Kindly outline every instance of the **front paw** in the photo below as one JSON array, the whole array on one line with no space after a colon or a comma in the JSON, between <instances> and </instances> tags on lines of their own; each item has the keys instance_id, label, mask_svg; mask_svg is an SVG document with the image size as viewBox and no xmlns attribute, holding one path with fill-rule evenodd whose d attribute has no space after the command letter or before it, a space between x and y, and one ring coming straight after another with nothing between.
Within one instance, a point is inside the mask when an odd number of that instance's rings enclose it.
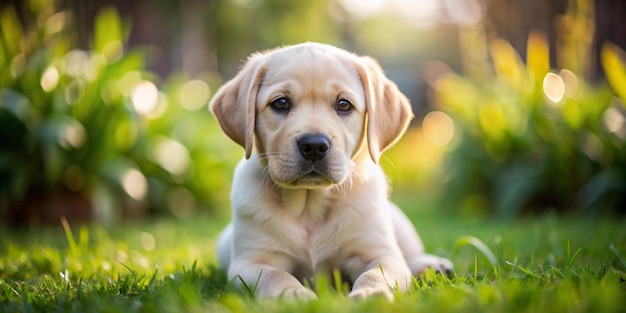
<instances>
[{"instance_id":1,"label":"front paw","mask_svg":"<svg viewBox=\"0 0 626 313\"><path fill-rule=\"evenodd\" d=\"M379 288L369 287L365 287L354 290L350 292L349 297L353 299L362 299L374 296L379 297L383 297L390 301L394 301L394 297L390 289L386 287Z\"/></svg>"},{"instance_id":2,"label":"front paw","mask_svg":"<svg viewBox=\"0 0 626 313\"><path fill-rule=\"evenodd\" d=\"M446 259L434 255L424 254L418 257L414 258L408 262L410 268L413 273L418 277L424 274L427 269L431 268L440 273L442 273L448 276L452 275L452 272L454 267L453 263Z\"/></svg>"},{"instance_id":3,"label":"front paw","mask_svg":"<svg viewBox=\"0 0 626 313\"><path fill-rule=\"evenodd\" d=\"M284 299L293 300L303 300L305 301L316 300L317 298L316 294L311 290L307 288L302 286L292 287L287 288L280 293L279 297Z\"/></svg>"}]
</instances>

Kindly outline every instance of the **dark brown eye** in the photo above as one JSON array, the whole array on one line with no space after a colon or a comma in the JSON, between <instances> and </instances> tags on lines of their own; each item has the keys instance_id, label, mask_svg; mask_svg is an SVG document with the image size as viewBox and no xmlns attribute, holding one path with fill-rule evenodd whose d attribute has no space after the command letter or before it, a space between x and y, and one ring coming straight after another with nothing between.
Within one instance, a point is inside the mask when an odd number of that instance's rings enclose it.
<instances>
[{"instance_id":1,"label":"dark brown eye","mask_svg":"<svg viewBox=\"0 0 626 313\"><path fill-rule=\"evenodd\" d=\"M271 101L270 105L275 111L280 112L285 112L289 111L290 105L290 103L288 99L284 97L280 97Z\"/></svg>"},{"instance_id":2,"label":"dark brown eye","mask_svg":"<svg viewBox=\"0 0 626 313\"><path fill-rule=\"evenodd\" d=\"M336 108L337 112L341 114L346 114L352 111L353 107L351 102L345 99L341 99L337 101Z\"/></svg>"}]
</instances>

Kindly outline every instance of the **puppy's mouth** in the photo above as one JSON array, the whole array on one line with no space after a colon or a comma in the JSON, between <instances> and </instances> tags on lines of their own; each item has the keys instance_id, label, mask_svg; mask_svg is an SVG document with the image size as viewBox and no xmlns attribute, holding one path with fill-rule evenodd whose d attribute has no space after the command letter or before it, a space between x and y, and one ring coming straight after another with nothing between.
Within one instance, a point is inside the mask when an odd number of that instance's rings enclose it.
<instances>
[{"instance_id":1,"label":"puppy's mouth","mask_svg":"<svg viewBox=\"0 0 626 313\"><path fill-rule=\"evenodd\" d=\"M286 158L281 160L270 160L267 171L268 177L279 187L291 189L315 189L331 187L342 183L346 179L347 174L343 166L339 166L339 164L330 164L323 162L312 164L309 162L303 162L296 160Z\"/></svg>"},{"instance_id":2,"label":"puppy's mouth","mask_svg":"<svg viewBox=\"0 0 626 313\"><path fill-rule=\"evenodd\" d=\"M314 188L327 187L333 185L332 180L318 170L309 170L288 184L293 187L302 188Z\"/></svg>"}]
</instances>

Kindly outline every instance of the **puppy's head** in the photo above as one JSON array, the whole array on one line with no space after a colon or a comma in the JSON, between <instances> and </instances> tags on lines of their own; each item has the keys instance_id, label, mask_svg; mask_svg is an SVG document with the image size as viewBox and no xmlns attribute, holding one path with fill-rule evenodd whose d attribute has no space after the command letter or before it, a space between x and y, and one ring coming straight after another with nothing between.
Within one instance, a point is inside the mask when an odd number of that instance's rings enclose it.
<instances>
[{"instance_id":1,"label":"puppy's head","mask_svg":"<svg viewBox=\"0 0 626 313\"><path fill-rule=\"evenodd\" d=\"M267 173L274 182L285 188L320 188L342 183L349 177L355 167L353 163L362 161L361 152L366 144L369 155L374 162L378 162L380 154L398 140L407 127L412 115L410 104L394 83L387 79L379 65L371 58L357 56L335 47L320 44L306 43L251 56L238 75L220 88L212 100L210 106L224 132L233 140L244 147L246 158L250 157L254 145L261 161L267 166Z\"/></svg>"}]
</instances>

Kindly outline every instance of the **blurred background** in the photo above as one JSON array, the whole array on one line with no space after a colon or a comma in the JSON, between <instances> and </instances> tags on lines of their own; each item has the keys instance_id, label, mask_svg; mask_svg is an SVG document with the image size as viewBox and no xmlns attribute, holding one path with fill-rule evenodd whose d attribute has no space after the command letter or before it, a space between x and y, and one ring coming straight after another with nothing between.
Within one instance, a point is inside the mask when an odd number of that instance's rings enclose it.
<instances>
[{"instance_id":1,"label":"blurred background","mask_svg":"<svg viewBox=\"0 0 626 313\"><path fill-rule=\"evenodd\" d=\"M220 84L233 77L250 52L312 40L330 44L378 59L388 75L411 100L416 117L404 139L380 160L391 180L395 195L408 203L423 203L447 214L511 219L550 211L565 215L618 215L626 214L626 53L625 0L531 0L330 0L308 1L268 0L105 0L101 1L59 0L1 1L0 6L0 215L5 225L56 224L62 215L73 221L96 221L104 224L156 215L184 218L200 214L227 215L230 209L228 200L233 168L244 151L224 136L206 106Z\"/></svg>"}]
</instances>

